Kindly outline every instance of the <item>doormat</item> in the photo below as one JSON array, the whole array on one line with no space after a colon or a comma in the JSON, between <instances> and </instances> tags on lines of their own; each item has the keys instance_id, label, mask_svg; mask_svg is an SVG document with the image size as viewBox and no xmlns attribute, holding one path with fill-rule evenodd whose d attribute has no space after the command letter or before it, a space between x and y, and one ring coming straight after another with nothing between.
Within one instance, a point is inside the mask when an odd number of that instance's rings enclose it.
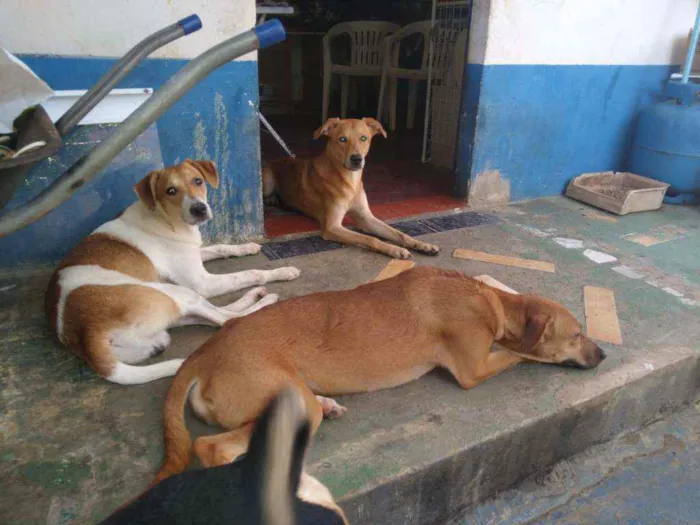
<instances>
[{"instance_id":1,"label":"doormat","mask_svg":"<svg viewBox=\"0 0 700 525\"><path fill-rule=\"evenodd\" d=\"M456 214L423 219L410 220L392 223L391 226L404 233L414 237L427 234L493 224L500 222L495 216L473 212L465 212ZM266 243L262 245L262 253L270 260L276 260L283 259L338 249L343 247L341 244L325 240L317 235L299 239Z\"/></svg>"}]
</instances>

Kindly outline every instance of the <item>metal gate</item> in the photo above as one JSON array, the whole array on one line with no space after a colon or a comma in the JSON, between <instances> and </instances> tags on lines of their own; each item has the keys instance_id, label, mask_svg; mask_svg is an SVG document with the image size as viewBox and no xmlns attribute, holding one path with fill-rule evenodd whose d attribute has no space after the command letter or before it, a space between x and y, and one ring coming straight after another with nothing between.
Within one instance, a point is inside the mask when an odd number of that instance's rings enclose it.
<instances>
[{"instance_id":1,"label":"metal gate","mask_svg":"<svg viewBox=\"0 0 700 525\"><path fill-rule=\"evenodd\" d=\"M473 0L433 0L429 63L429 72L422 156L422 161L450 169L454 169L459 131L460 112L463 89L462 89Z\"/></svg>"}]
</instances>

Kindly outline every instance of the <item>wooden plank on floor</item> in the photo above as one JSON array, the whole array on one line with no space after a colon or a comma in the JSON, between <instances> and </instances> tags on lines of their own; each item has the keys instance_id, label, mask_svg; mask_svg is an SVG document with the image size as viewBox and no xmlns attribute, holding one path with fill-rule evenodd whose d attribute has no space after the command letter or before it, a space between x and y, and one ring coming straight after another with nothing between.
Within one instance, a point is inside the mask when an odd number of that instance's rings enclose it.
<instances>
[{"instance_id":1,"label":"wooden plank on floor","mask_svg":"<svg viewBox=\"0 0 700 525\"><path fill-rule=\"evenodd\" d=\"M371 282L381 281L395 276L415 266L415 262L408 260L404 260L392 259Z\"/></svg>"},{"instance_id":2,"label":"wooden plank on floor","mask_svg":"<svg viewBox=\"0 0 700 525\"><path fill-rule=\"evenodd\" d=\"M488 285L506 292L518 295L519 293L504 284L492 277L486 274L474 277L474 279L478 280Z\"/></svg>"},{"instance_id":3,"label":"wooden plank on floor","mask_svg":"<svg viewBox=\"0 0 700 525\"><path fill-rule=\"evenodd\" d=\"M453 257L503 265L547 272L551 273L555 273L555 265L549 262L523 259L463 249L454 249Z\"/></svg>"},{"instance_id":4,"label":"wooden plank on floor","mask_svg":"<svg viewBox=\"0 0 700 525\"><path fill-rule=\"evenodd\" d=\"M590 338L619 345L622 344L622 337L616 307L614 292L609 289L590 286L584 286L584 297L587 334Z\"/></svg>"}]
</instances>

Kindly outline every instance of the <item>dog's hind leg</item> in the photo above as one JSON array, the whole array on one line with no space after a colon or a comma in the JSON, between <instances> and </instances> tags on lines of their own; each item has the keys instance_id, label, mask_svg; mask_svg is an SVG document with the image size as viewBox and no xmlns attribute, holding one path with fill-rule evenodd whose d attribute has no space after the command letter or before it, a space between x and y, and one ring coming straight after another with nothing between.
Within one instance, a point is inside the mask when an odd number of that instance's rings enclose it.
<instances>
[{"instance_id":1,"label":"dog's hind leg","mask_svg":"<svg viewBox=\"0 0 700 525\"><path fill-rule=\"evenodd\" d=\"M195 453L199 458L203 466L207 468L218 466L232 462L247 451L250 437L254 429L256 421L252 421L234 430L216 435L202 436L196 439L194 443L194 449Z\"/></svg>"},{"instance_id":2,"label":"dog's hind leg","mask_svg":"<svg viewBox=\"0 0 700 525\"><path fill-rule=\"evenodd\" d=\"M217 307L196 292L186 287L169 284L158 284L157 288L175 301L180 310L181 317L171 323L169 327L197 324L211 324L215 326L221 326L230 319L246 315L278 300L278 296L274 294L268 294L263 287L256 288L247 292L241 299L224 307ZM259 297L263 298L256 302Z\"/></svg>"},{"instance_id":3,"label":"dog's hind leg","mask_svg":"<svg viewBox=\"0 0 700 525\"><path fill-rule=\"evenodd\" d=\"M248 450L249 441L260 413L257 413L255 418L228 432L209 436L203 436L194 441L195 452L205 467L219 466L233 461ZM320 425L323 418L323 410L317 397L300 381L296 386L303 398L310 421L311 433L315 433ZM209 407L202 419L216 420L215 407L212 411ZM199 400L192 398L192 405L198 415L200 414L196 407L200 404ZM202 398L202 403L204 396L199 391L195 393Z\"/></svg>"}]
</instances>

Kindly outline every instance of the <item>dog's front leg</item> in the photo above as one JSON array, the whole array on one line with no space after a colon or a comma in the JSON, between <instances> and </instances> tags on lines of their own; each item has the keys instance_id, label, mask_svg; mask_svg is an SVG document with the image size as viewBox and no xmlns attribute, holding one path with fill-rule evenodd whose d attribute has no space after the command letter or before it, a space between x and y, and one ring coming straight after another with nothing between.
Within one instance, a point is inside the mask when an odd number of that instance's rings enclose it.
<instances>
[{"instance_id":1,"label":"dog's front leg","mask_svg":"<svg viewBox=\"0 0 700 525\"><path fill-rule=\"evenodd\" d=\"M200 251L202 262L218 259L232 257L238 257L260 253L261 246L255 243L245 243L247 244L234 245L219 244L201 248Z\"/></svg>"},{"instance_id":2,"label":"dog's front leg","mask_svg":"<svg viewBox=\"0 0 700 525\"><path fill-rule=\"evenodd\" d=\"M344 213L338 210L335 210L327 215L326 219L323 223L322 237L327 240L335 241L344 244L357 246L388 255L391 257L399 259L407 259L411 257L410 252L403 248L389 244L369 236L349 230L342 225L342 220Z\"/></svg>"},{"instance_id":3,"label":"dog's front leg","mask_svg":"<svg viewBox=\"0 0 700 525\"><path fill-rule=\"evenodd\" d=\"M404 247L411 249L430 255L436 255L441 251L438 246L419 241L399 231L380 220L375 217L370 210L365 192L363 190L355 199L348 213L356 222L359 228L367 232L381 237Z\"/></svg>"},{"instance_id":4,"label":"dog's front leg","mask_svg":"<svg viewBox=\"0 0 700 525\"><path fill-rule=\"evenodd\" d=\"M300 271L296 268L292 267L284 267L272 270L249 270L228 274L212 274L205 271L198 275L196 279L192 279L192 288L204 297L208 298L222 295L253 286L262 285L274 281L287 281L295 279L300 275Z\"/></svg>"},{"instance_id":5,"label":"dog's front leg","mask_svg":"<svg viewBox=\"0 0 700 525\"><path fill-rule=\"evenodd\" d=\"M521 357L503 349L490 350L494 340L494 334L489 330L475 326L472 330L467 330L468 336L463 335L450 338L447 350L448 358L441 364L451 372L463 388L469 389L507 369L525 360Z\"/></svg>"}]
</instances>

